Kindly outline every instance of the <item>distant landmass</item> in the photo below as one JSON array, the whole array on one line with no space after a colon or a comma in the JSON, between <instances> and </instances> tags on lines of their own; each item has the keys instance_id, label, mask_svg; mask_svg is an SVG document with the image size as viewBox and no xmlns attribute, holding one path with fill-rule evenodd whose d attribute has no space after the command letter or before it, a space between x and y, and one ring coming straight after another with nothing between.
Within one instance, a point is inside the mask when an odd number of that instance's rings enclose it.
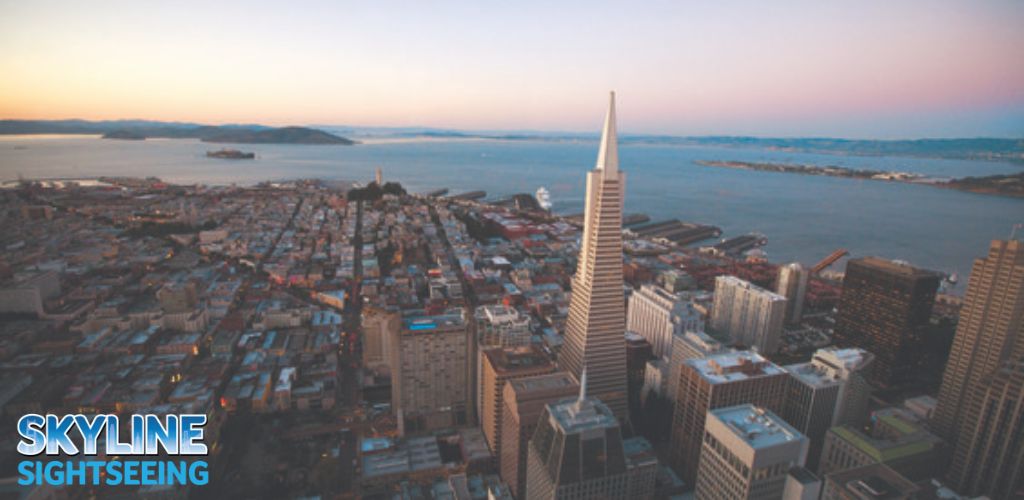
<instances>
[{"instance_id":1,"label":"distant landmass","mask_svg":"<svg viewBox=\"0 0 1024 500\"><path fill-rule=\"evenodd\" d=\"M193 138L212 143L273 144L336 145L348 145L357 144L353 140L313 128L303 127L288 127L274 128L261 125L232 125L212 126L189 123L145 121L141 120L90 121L76 120L43 121L21 120L0 120L0 134L99 134L106 139L133 140L143 140L147 138Z\"/></svg>"},{"instance_id":2,"label":"distant landmass","mask_svg":"<svg viewBox=\"0 0 1024 500\"><path fill-rule=\"evenodd\" d=\"M424 127L363 127L330 125L276 128L252 124L211 126L185 122L164 122L141 120L88 121L83 120L0 120L0 134L110 134L110 138L134 139L134 136L172 138L198 138L207 142L238 143L347 144L356 143L347 137L367 138L396 138L475 139L529 141L597 141L597 134L583 133L528 131L469 131ZM687 136L619 134L621 144L649 144L745 148L762 148L785 151L861 156L891 156L1002 161L1024 164L1024 139L987 138L922 139L912 140L868 140L821 138L769 138L742 136Z\"/></svg>"},{"instance_id":3,"label":"distant landmass","mask_svg":"<svg viewBox=\"0 0 1024 500\"><path fill-rule=\"evenodd\" d=\"M739 161L695 160L696 164L711 167L808 175L818 175L856 179L911 183L953 189L981 194L987 194L1018 197L1024 197L1024 172L1015 174L978 177L971 176L946 180L931 179L918 174L864 169L852 169L835 166L826 166L795 164Z\"/></svg>"}]
</instances>

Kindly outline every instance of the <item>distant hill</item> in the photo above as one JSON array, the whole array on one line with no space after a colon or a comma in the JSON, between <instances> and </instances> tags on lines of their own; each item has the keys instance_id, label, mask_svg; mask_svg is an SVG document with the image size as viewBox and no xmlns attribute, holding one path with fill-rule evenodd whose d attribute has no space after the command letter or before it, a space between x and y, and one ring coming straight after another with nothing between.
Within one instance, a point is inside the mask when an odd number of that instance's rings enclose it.
<instances>
[{"instance_id":1,"label":"distant hill","mask_svg":"<svg viewBox=\"0 0 1024 500\"><path fill-rule=\"evenodd\" d=\"M23 134L99 134L108 139L140 140L148 138L195 138L207 142L215 143L337 145L351 145L357 143L346 138L316 129L304 127L290 127L274 128L261 125L229 125L213 126L190 123L162 122L139 120L94 121L76 120L41 121L23 120L0 120L0 135Z\"/></svg>"},{"instance_id":2,"label":"distant hill","mask_svg":"<svg viewBox=\"0 0 1024 500\"><path fill-rule=\"evenodd\" d=\"M301 127L285 127L273 129L259 130L230 129L213 132L200 137L201 141L217 143L282 144L326 144L349 145L356 144L352 140L316 129Z\"/></svg>"}]
</instances>

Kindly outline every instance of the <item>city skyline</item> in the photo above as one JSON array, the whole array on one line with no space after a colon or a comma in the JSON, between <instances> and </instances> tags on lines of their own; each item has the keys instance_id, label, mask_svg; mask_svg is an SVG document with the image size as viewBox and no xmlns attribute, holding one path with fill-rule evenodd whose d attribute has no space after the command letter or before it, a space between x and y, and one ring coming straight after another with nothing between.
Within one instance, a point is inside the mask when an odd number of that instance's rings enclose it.
<instances>
[{"instance_id":1,"label":"city skyline","mask_svg":"<svg viewBox=\"0 0 1024 500\"><path fill-rule=\"evenodd\" d=\"M1017 27L1024 18L1024 6L1011 1L969 6L952 2L868 3L856 7L799 3L770 7L752 4L736 7L653 4L627 10L610 4L557 6L527 4L513 8L449 3L438 6L382 9L312 2L286 11L267 4L205 7L195 13L180 7L145 7L117 2L86 6L41 1L30 5L7 4L0 25L0 69L7 77L0 84L0 117L16 119L107 119L130 118L203 122L375 126L420 126L469 130L587 131L598 117L589 103L612 87L629 110L622 123L630 133L690 135L821 136L860 138L972 137L979 136L1019 137L1024 131L1024 69L1012 62L1024 39Z\"/></svg>"}]
</instances>

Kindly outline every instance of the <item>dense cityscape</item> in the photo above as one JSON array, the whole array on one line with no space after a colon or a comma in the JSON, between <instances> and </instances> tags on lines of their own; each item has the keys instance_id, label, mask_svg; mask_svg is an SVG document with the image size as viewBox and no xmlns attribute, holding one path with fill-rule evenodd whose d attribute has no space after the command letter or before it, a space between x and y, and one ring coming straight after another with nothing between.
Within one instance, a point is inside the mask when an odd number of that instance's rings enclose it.
<instances>
[{"instance_id":1,"label":"dense cityscape","mask_svg":"<svg viewBox=\"0 0 1024 500\"><path fill-rule=\"evenodd\" d=\"M769 262L751 237L709 246L713 227L623 216L627 164L620 170L613 93L593 170L579 169L587 187L584 214L560 217L546 209L542 193L487 202L481 194L411 193L379 168L375 180L266 182L252 187L169 184L155 178L110 177L85 181L22 182L0 192L3 254L0 258L0 405L5 423L0 489L5 498L209 498L545 499L564 498L1007 499L1024 497L1024 246L1016 239L982 242L963 297L943 292L951 276L880 256L853 256L840 268L841 250L814 266ZM15 423L22 414L205 414L210 479L207 485L18 485Z\"/></svg>"}]
</instances>

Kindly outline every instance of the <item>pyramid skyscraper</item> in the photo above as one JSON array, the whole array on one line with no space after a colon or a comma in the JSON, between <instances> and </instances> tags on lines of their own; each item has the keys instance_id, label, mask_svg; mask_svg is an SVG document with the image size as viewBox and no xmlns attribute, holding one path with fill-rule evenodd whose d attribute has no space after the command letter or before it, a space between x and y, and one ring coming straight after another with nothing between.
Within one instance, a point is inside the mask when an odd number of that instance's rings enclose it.
<instances>
[{"instance_id":1,"label":"pyramid skyscraper","mask_svg":"<svg viewBox=\"0 0 1024 500\"><path fill-rule=\"evenodd\" d=\"M622 220L625 174L619 170L618 160L614 93L612 93L603 131L596 167L587 174L586 202L583 235L577 270L572 282L572 296L566 325L565 338L559 363L579 380L585 367L587 372L587 397L595 397L606 404L620 421L625 421L627 414L627 379L625 341L625 306L623 289Z\"/></svg>"}]
</instances>

